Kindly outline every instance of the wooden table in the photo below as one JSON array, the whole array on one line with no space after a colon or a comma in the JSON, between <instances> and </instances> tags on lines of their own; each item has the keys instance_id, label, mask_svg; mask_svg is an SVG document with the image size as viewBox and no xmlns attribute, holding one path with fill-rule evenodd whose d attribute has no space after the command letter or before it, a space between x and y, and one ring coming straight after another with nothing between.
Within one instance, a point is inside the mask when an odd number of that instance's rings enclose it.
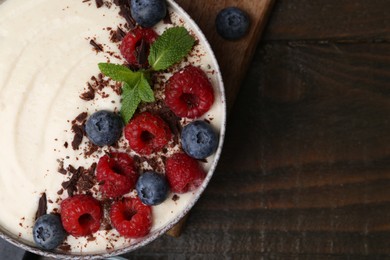
<instances>
[{"instance_id":1,"label":"wooden table","mask_svg":"<svg viewBox=\"0 0 390 260\"><path fill-rule=\"evenodd\" d=\"M218 168L204 195L192 210L181 237L163 236L144 248L125 255L129 259L162 257L203 259L242 258L246 259L293 258L314 259L332 257L357 259L366 257L371 258L390 258L390 0L276 0L264 35L254 54L249 71L241 85L241 90L231 111L224 151ZM0 259L20 255L20 250L0 241ZM183 6L191 11L191 5ZM205 6L213 2L205 1Z\"/></svg>"},{"instance_id":2,"label":"wooden table","mask_svg":"<svg viewBox=\"0 0 390 260\"><path fill-rule=\"evenodd\" d=\"M224 152L218 168L206 192L192 211L181 238L163 237L142 249L125 256L129 258L165 256L202 259L243 258L247 259L292 258L302 258L307 259L332 257L355 259L365 257L390 257L390 0L277 0L262 39L256 50L252 63L230 115Z\"/></svg>"}]
</instances>

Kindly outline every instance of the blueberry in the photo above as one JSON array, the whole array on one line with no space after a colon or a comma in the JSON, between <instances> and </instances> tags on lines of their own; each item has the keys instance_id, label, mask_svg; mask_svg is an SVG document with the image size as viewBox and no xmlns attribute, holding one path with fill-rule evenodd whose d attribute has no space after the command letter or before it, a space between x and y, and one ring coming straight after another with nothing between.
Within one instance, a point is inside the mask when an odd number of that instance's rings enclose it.
<instances>
[{"instance_id":1,"label":"blueberry","mask_svg":"<svg viewBox=\"0 0 390 260\"><path fill-rule=\"evenodd\" d=\"M131 15L137 23L143 27L147 27L148 28L152 27L160 21L166 16L167 8L165 0L130 0Z\"/></svg>"},{"instance_id":2,"label":"blueberry","mask_svg":"<svg viewBox=\"0 0 390 260\"><path fill-rule=\"evenodd\" d=\"M250 24L250 20L248 14L242 10L238 8L234 7L229 7L221 10L218 14L215 21L216 27L217 32L224 38L230 40L236 40L243 37L247 33Z\"/></svg>"},{"instance_id":3,"label":"blueberry","mask_svg":"<svg viewBox=\"0 0 390 260\"><path fill-rule=\"evenodd\" d=\"M218 144L218 137L216 133L212 128L210 124L209 124L204 121L194 121L184 127L181 135L182 147L185 152L190 156L196 159L204 159L214 153L217 148Z\"/></svg>"},{"instance_id":4,"label":"blueberry","mask_svg":"<svg viewBox=\"0 0 390 260\"><path fill-rule=\"evenodd\" d=\"M169 188L168 183L165 176L161 174L154 172L150 171L142 174L137 181L136 188L138 196L143 203L147 205L157 205L163 202L167 197L169 192Z\"/></svg>"},{"instance_id":5,"label":"blueberry","mask_svg":"<svg viewBox=\"0 0 390 260\"><path fill-rule=\"evenodd\" d=\"M121 117L112 112L102 110L97 112L96 112L89 117L86 123L85 130L87 135L91 142L98 146L111 145L117 141L121 137L123 125Z\"/></svg>"},{"instance_id":6,"label":"blueberry","mask_svg":"<svg viewBox=\"0 0 390 260\"><path fill-rule=\"evenodd\" d=\"M44 249L49 250L54 249L60 245L64 240L66 238L67 234L62 225L61 219L59 215L51 214L45 214L38 218L34 225L33 230L33 237L36 245Z\"/></svg>"}]
</instances>

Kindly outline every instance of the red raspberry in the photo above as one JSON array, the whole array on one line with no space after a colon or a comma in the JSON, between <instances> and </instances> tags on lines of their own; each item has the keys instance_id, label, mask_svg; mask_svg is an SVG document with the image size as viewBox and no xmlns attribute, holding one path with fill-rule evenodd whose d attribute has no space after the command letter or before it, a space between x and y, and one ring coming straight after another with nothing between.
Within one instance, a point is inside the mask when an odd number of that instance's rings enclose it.
<instances>
[{"instance_id":1,"label":"red raspberry","mask_svg":"<svg viewBox=\"0 0 390 260\"><path fill-rule=\"evenodd\" d=\"M199 164L197 160L194 159L183 153L177 153L167 159L166 164L166 176L170 185L172 192L179 193L184 193L188 191L192 191L201 185L206 175L206 174Z\"/></svg>"},{"instance_id":2,"label":"red raspberry","mask_svg":"<svg viewBox=\"0 0 390 260\"><path fill-rule=\"evenodd\" d=\"M145 205L141 202L139 198L127 198L113 203L110 210L110 218L112 224L122 236L134 238L142 237L148 234L150 231L152 223L152 211L150 206Z\"/></svg>"},{"instance_id":3,"label":"red raspberry","mask_svg":"<svg viewBox=\"0 0 390 260\"><path fill-rule=\"evenodd\" d=\"M172 138L172 134L170 129L166 122L156 115L154 115L149 112L143 112L133 117L130 121L125 128L125 137L129 142L131 148L139 154L148 155L154 152L161 150Z\"/></svg>"},{"instance_id":4,"label":"red raspberry","mask_svg":"<svg viewBox=\"0 0 390 260\"><path fill-rule=\"evenodd\" d=\"M121 44L119 48L122 55L128 61L130 65L137 67L147 67L148 63L147 58L149 54L150 45L156 40L158 36L154 30L149 28L141 28L137 27L128 33L126 35L123 39Z\"/></svg>"},{"instance_id":5,"label":"red raspberry","mask_svg":"<svg viewBox=\"0 0 390 260\"><path fill-rule=\"evenodd\" d=\"M87 195L76 195L66 199L61 202L61 218L64 229L70 234L76 237L81 236L86 236L91 234L99 230L102 217L103 217L103 211L101 207L100 202L91 196Z\"/></svg>"},{"instance_id":6,"label":"red raspberry","mask_svg":"<svg viewBox=\"0 0 390 260\"><path fill-rule=\"evenodd\" d=\"M179 117L196 118L207 112L210 108L214 101L214 94L212 86L205 73L199 68L191 65L176 73L169 79L165 92L165 102L172 111Z\"/></svg>"},{"instance_id":7,"label":"red raspberry","mask_svg":"<svg viewBox=\"0 0 390 260\"><path fill-rule=\"evenodd\" d=\"M138 176L137 172L135 170L134 164L132 158L128 154L124 153L111 153L100 158L96 168L96 172L97 180L102 183L99 187L103 194L108 197L112 198L119 197L127 193L132 190L135 186Z\"/></svg>"}]
</instances>

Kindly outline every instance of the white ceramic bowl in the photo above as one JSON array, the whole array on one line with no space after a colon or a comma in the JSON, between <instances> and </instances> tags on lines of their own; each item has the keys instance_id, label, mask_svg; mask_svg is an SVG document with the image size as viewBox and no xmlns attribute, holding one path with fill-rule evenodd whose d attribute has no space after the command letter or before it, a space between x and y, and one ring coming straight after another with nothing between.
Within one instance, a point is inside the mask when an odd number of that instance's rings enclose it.
<instances>
[{"instance_id":1,"label":"white ceramic bowl","mask_svg":"<svg viewBox=\"0 0 390 260\"><path fill-rule=\"evenodd\" d=\"M209 168L206 178L200 187L196 190L194 195L182 211L173 218L165 225L161 228L153 231L145 237L137 240L129 246L112 250L112 251L104 253L105 252L92 253L87 255L77 254L67 254L62 252L52 251L44 251L18 238L17 234L12 234L0 227L0 237L17 246L31 252L48 257L58 258L91 259L100 259L104 257L109 257L125 253L141 247L149 243L169 230L182 218L187 214L204 191L210 180L214 172L221 153L225 133L226 115L226 103L223 83L220 70L216 59L206 38L194 21L190 17L180 6L172 0L167 0L170 10L179 16L197 37L201 44L205 47L206 51L211 57L211 65L215 70L215 82L213 82L216 100L214 106L218 106L218 114L212 116L218 117L216 129L219 129L219 145L215 154L210 158L213 160L208 162ZM5 1L0 0L0 7ZM13 0L5 0L9 2Z\"/></svg>"}]
</instances>

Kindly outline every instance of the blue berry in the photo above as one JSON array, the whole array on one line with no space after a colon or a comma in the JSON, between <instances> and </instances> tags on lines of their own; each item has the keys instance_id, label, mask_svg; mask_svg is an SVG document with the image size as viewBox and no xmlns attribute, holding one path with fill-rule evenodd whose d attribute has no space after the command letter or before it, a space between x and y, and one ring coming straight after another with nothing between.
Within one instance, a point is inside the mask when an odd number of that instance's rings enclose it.
<instances>
[{"instance_id":1,"label":"blue berry","mask_svg":"<svg viewBox=\"0 0 390 260\"><path fill-rule=\"evenodd\" d=\"M209 124L204 121L194 121L184 127L181 136L182 147L185 152L190 156L196 159L204 159L214 153L217 148L218 144L218 137L216 133L212 128L210 124Z\"/></svg>"},{"instance_id":2,"label":"blue berry","mask_svg":"<svg viewBox=\"0 0 390 260\"><path fill-rule=\"evenodd\" d=\"M33 237L36 245L44 249L49 250L54 249L60 245L64 240L66 238L67 234L62 225L61 219L59 215L49 214L45 214L38 218L34 225L33 230Z\"/></svg>"},{"instance_id":3,"label":"blue berry","mask_svg":"<svg viewBox=\"0 0 390 260\"><path fill-rule=\"evenodd\" d=\"M160 21L166 16L167 8L165 0L130 0L131 15L137 23L143 27L147 27L148 28L152 27Z\"/></svg>"},{"instance_id":4,"label":"blue berry","mask_svg":"<svg viewBox=\"0 0 390 260\"><path fill-rule=\"evenodd\" d=\"M240 9L235 7L229 7L220 11L217 16L215 21L216 27L217 32L224 38L230 40L236 40L242 38L247 32L249 28L250 23L250 19L247 13Z\"/></svg>"},{"instance_id":5,"label":"blue berry","mask_svg":"<svg viewBox=\"0 0 390 260\"><path fill-rule=\"evenodd\" d=\"M167 198L169 191L169 186L165 176L164 175L149 171L142 174L137 181L136 188L138 196L143 203L147 205L157 205L163 202Z\"/></svg>"},{"instance_id":6,"label":"blue berry","mask_svg":"<svg viewBox=\"0 0 390 260\"><path fill-rule=\"evenodd\" d=\"M121 117L112 112L102 110L97 112L96 112L89 117L86 123L85 130L87 135L91 142L98 146L111 145L117 141L121 137L123 125Z\"/></svg>"}]
</instances>

